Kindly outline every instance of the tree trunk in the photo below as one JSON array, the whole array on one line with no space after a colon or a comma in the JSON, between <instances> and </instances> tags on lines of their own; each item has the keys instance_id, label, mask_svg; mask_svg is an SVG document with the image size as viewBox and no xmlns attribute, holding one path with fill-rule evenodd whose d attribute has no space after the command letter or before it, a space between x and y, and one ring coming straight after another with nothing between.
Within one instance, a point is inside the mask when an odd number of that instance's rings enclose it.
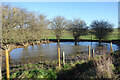
<instances>
[{"instance_id":1,"label":"tree trunk","mask_svg":"<svg viewBox=\"0 0 120 80\"><path fill-rule=\"evenodd\" d=\"M99 39L99 45L101 45L101 39Z\"/></svg>"},{"instance_id":2,"label":"tree trunk","mask_svg":"<svg viewBox=\"0 0 120 80\"><path fill-rule=\"evenodd\" d=\"M77 45L77 37L75 37L75 45Z\"/></svg>"},{"instance_id":3,"label":"tree trunk","mask_svg":"<svg viewBox=\"0 0 120 80\"><path fill-rule=\"evenodd\" d=\"M28 45L28 40L27 43L24 44L24 47L27 47Z\"/></svg>"},{"instance_id":4,"label":"tree trunk","mask_svg":"<svg viewBox=\"0 0 120 80\"><path fill-rule=\"evenodd\" d=\"M27 40L27 45L28 47L29 43Z\"/></svg>"},{"instance_id":5,"label":"tree trunk","mask_svg":"<svg viewBox=\"0 0 120 80\"><path fill-rule=\"evenodd\" d=\"M35 45L33 41L32 45L34 46Z\"/></svg>"},{"instance_id":6,"label":"tree trunk","mask_svg":"<svg viewBox=\"0 0 120 80\"><path fill-rule=\"evenodd\" d=\"M25 45L22 41L22 46L24 46Z\"/></svg>"},{"instance_id":7,"label":"tree trunk","mask_svg":"<svg viewBox=\"0 0 120 80\"><path fill-rule=\"evenodd\" d=\"M58 46L60 42L60 38L58 38Z\"/></svg>"},{"instance_id":8,"label":"tree trunk","mask_svg":"<svg viewBox=\"0 0 120 80\"><path fill-rule=\"evenodd\" d=\"M45 45L47 42L46 37L45 39Z\"/></svg>"},{"instance_id":9,"label":"tree trunk","mask_svg":"<svg viewBox=\"0 0 120 80\"><path fill-rule=\"evenodd\" d=\"M47 43L49 43L49 39L48 38Z\"/></svg>"}]
</instances>

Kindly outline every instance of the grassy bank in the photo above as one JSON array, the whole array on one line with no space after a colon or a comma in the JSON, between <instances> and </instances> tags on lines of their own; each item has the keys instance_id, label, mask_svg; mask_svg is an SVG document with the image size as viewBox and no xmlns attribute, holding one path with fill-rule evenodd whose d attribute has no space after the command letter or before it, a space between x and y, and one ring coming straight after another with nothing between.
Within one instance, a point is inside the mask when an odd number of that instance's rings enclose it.
<instances>
[{"instance_id":1,"label":"grassy bank","mask_svg":"<svg viewBox=\"0 0 120 80\"><path fill-rule=\"evenodd\" d=\"M14 65L11 67L10 68L10 78L38 78L42 80L42 79L49 80L57 80L55 79L59 80L69 78L73 80L77 79L77 80L81 78L87 79L88 77L88 79L92 78L90 79L98 78L102 78L107 79L105 78L114 79L118 79L116 78L120 79L120 75L119 77L120 71L120 64L119 66L120 62L120 58L119 60L120 56L120 52L118 51L119 52L115 52L110 55L112 56L108 55L96 55L94 59L91 59L89 62L87 59L83 59L77 58L79 56L75 56L77 57L68 61L66 60L67 61L65 65L62 64L62 62L61 62L61 66L60 70L58 66L58 62L57 60L47 61L40 61L39 63L33 64L18 65ZM7 78L6 77L5 70L3 70L3 79ZM114 60L114 61L112 60L113 58Z\"/></svg>"},{"instance_id":2,"label":"grassy bank","mask_svg":"<svg viewBox=\"0 0 120 80\"><path fill-rule=\"evenodd\" d=\"M114 31L105 39L103 40L117 40L118 38L118 29L114 29ZM68 31L64 30L62 33L61 39L75 39L71 36L73 35ZM91 34L89 34L85 36L81 36L80 39L94 40L99 40L97 39L96 38L93 34L91 37ZM56 39L56 38L52 30L50 30L49 39Z\"/></svg>"}]
</instances>

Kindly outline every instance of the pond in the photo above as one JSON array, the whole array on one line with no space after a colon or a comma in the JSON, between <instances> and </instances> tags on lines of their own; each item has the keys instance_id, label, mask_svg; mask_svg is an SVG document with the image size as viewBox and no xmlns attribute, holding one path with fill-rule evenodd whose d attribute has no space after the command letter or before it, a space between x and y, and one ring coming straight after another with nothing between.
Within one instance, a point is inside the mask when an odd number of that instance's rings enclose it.
<instances>
[{"instance_id":1,"label":"pond","mask_svg":"<svg viewBox=\"0 0 120 80\"><path fill-rule=\"evenodd\" d=\"M60 42L60 45L57 45L57 43L41 44L42 45L29 46L25 48L21 48L13 49L10 53L10 60L11 58L12 62L16 62L25 63L29 61L30 62L35 61L39 61L43 59L53 58L57 58L57 48L60 47L61 49L61 54L64 50L66 56L72 54L84 52L84 53L88 54L88 48L89 44L91 47L91 51L94 47L95 51L95 53L100 53L96 51L103 49L101 50L105 49L107 53L108 52L109 54L110 48L110 44L108 43L102 43L103 48L102 46L102 48L98 47L99 45L99 43L97 42L78 42L78 43L77 47L75 44L74 46L74 42ZM113 51L117 50L118 48L118 46L114 44L112 45L113 47Z\"/></svg>"}]
</instances>

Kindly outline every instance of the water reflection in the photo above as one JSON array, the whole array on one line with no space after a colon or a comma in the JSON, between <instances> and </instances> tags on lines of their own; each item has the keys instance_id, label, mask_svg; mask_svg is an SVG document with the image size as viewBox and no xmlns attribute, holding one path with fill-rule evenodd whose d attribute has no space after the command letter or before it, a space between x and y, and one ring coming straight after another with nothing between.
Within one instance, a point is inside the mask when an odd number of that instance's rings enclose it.
<instances>
[{"instance_id":1,"label":"water reflection","mask_svg":"<svg viewBox=\"0 0 120 80\"><path fill-rule=\"evenodd\" d=\"M95 51L95 53L99 53L97 54L108 52L110 51L110 44L108 43L102 43L100 46L98 42L92 42L93 43L89 42L79 42L77 46L73 44L75 43L73 42L61 42L59 46L58 47L57 43L42 44L40 45L31 46L23 48L20 48L14 49L10 52L11 58L13 62L23 62L21 63L29 62L34 61L32 62L38 61L44 59L52 58L56 57L57 59L57 48L60 47L61 49L61 54L64 50L66 56L67 55L76 53L85 52L86 52L87 55L88 53L88 45L89 45L93 45L91 47L91 51L94 47ZM113 51L117 50L118 48L118 46L114 44L113 45Z\"/></svg>"}]
</instances>

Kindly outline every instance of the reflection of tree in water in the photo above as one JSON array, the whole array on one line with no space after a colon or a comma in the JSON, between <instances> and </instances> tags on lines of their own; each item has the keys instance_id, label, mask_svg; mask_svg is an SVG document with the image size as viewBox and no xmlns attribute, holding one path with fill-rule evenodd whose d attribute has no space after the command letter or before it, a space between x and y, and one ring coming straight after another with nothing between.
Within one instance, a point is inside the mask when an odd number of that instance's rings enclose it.
<instances>
[{"instance_id":1,"label":"reflection of tree in water","mask_svg":"<svg viewBox=\"0 0 120 80\"><path fill-rule=\"evenodd\" d=\"M28 58L24 55L28 55L29 57L29 53L26 51L28 51L28 47L27 47L23 48L23 50L22 55L23 53L22 58L22 62L23 64L27 62L28 62ZM25 54L24 52L25 50Z\"/></svg>"}]
</instances>

